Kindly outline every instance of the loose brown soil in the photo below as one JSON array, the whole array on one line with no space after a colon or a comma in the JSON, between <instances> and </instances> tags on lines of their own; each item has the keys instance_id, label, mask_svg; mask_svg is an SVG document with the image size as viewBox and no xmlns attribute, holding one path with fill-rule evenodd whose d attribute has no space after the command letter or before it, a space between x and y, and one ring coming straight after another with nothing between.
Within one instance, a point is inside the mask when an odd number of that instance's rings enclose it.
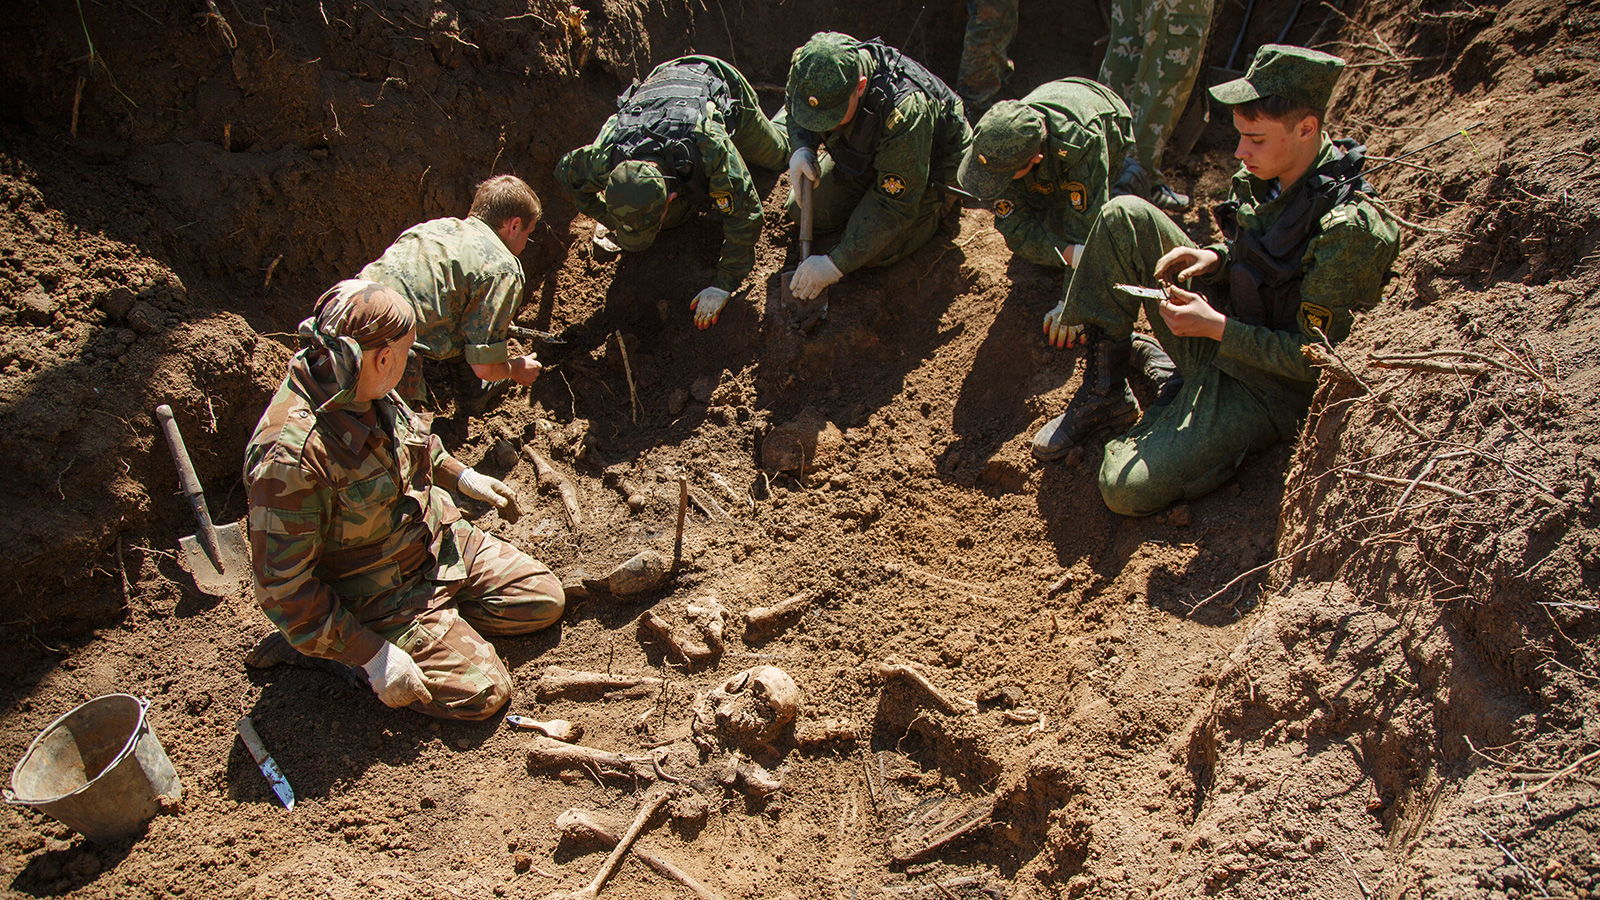
<instances>
[{"instance_id":1,"label":"loose brown soil","mask_svg":"<svg viewBox=\"0 0 1600 900\"><path fill-rule=\"evenodd\" d=\"M249 596L202 596L171 553L193 528L151 410L173 403L219 520L241 517L240 450L293 349L293 328L321 287L356 270L413 221L461 212L473 183L494 171L524 174L546 200L546 224L523 257L530 288L519 322L562 334L546 376L476 420L453 415L441 430L460 458L525 487L516 524L469 503L469 515L566 573L599 574L643 547L670 552L679 476L692 486L684 569L674 585L637 599L578 599L556 632L499 642L519 686L509 711L582 724L585 745L634 753L686 735L695 696L758 662L783 667L805 692L800 720L763 759L784 787L764 801L710 784L704 824L659 824L640 842L727 897L1600 897L1600 512L1598 124L1600 6L1383 0L1307 8L1288 38L1349 56L1330 127L1386 157L1482 121L1469 136L1372 176L1393 210L1412 224L1386 299L1338 350L1299 442L1261 454L1216 494L1142 521L1107 513L1093 484L1098 453L1068 465L1032 462L1026 439L1077 387L1074 356L1043 347L1037 325L1059 288L1053 276L1010 258L986 211L966 208L909 261L835 286L831 316L808 336L792 331L776 303L776 273L795 263L781 177L763 176L769 223L750 288L709 332L695 331L685 304L710 276L719 234L702 221L620 261L592 257L586 221L548 177L557 155L592 136L621 86L656 62L691 50L728 56L762 86L782 84L789 51L818 26L883 37L953 76L963 14L960 5L589 3L581 38L552 3L472 2L101 3L17 3L0 34L0 398L6 657L0 664L0 758L10 765L49 721L89 697L120 690L152 698L151 717L186 791L137 841L95 847L33 810L0 812L0 890L22 896L535 897L585 884L603 856L552 824L572 806L625 825L644 786L528 771L525 736L500 723L442 724L385 709L366 691L316 671L246 672L240 658L268 626ZM1014 94L1057 75L1092 73L1101 27L1079 10L1024 4ZM679 622L685 602L708 594L733 613L723 655L691 671L637 624L647 610ZM644 696L539 702L533 687L546 666L665 677ZM1231 129L1216 120L1171 174L1202 198L1220 194L1230 171ZM292 812L279 808L233 730L250 713L301 800ZM527 442L575 480L585 519L576 533L513 447ZM744 639L740 613L807 590L812 608L773 634ZM622 900L690 895L634 860L602 894ZM876 677L881 663L912 663L965 712L946 713L912 685ZM969 809L989 810L980 828L914 858L933 825ZM817 438L803 476L761 468L796 433ZM1223 3L1209 57L1224 62L1242 9ZM1274 8L1253 21L1246 50L1278 36L1287 11ZM699 771L693 750L669 743L667 771ZM629 510L621 480L643 488L643 508ZM1184 226L1208 238L1207 216L1191 213Z\"/></svg>"}]
</instances>

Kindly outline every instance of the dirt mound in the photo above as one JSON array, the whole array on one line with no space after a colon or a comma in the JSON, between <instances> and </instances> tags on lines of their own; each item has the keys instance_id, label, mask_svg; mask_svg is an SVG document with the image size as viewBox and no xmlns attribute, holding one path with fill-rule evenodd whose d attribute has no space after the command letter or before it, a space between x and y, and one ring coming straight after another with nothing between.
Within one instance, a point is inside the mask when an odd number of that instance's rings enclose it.
<instances>
[{"instance_id":1,"label":"dirt mound","mask_svg":"<svg viewBox=\"0 0 1600 900\"><path fill-rule=\"evenodd\" d=\"M0 884L26 896L164 896L229 889L247 896L537 896L587 880L600 856L552 825L569 807L630 821L646 780L679 776L696 794L640 843L729 897L1586 896L1600 890L1594 774L1600 537L1595 256L1600 12L1592 3L1502 5L1379 0L1305 12L1287 37L1350 56L1330 130L1365 138L1375 162L1482 120L1466 137L1372 177L1409 232L1388 297L1338 350L1299 442L1260 455L1218 493L1143 521L1110 515L1093 485L1094 453L1074 465L1036 465L1025 442L1077 387L1073 357L1042 346L1037 324L1060 290L1056 276L1011 259L985 210L961 209L908 261L837 284L828 320L798 334L775 303L778 272L796 263L781 177L760 176L769 221L749 288L707 333L693 329L686 304L710 277L720 234L702 220L618 260L587 251L590 225L548 178L557 155L593 136L620 87L661 60L695 49L734 60L774 109L790 51L818 25L885 38L951 76L959 53L960 5L432 2L206 5L151 0L119 7L29 4L0 25L0 373L0 428L11 477L0 491L11 648L0 668L0 759L14 760L53 717L94 694L125 690L153 698L152 719L186 785L185 800L135 842L96 848L37 814L10 807L0 846ZM519 521L467 503L467 513L581 585L645 548L670 555L680 478L691 494L683 566L675 581L631 597L576 593L561 631L501 642L517 686L512 712L582 725L584 746L627 754L628 778L528 768L530 738L499 723L440 724L387 711L365 690L318 671L244 672L238 660L267 626L249 597L205 598L168 554L191 524L150 411L172 402L220 519L240 517L239 453L294 344L293 328L318 290L373 258L406 225L461 210L475 181L503 170L526 175L546 200L546 222L523 258L530 288L520 323L560 333L546 376L476 420L446 419L441 431L461 458L522 486ZM693 739L697 699L763 663L794 676L801 712L742 772ZM1013 94L1054 76L1092 72L1098 30L1074 9L1024 4ZM1233 135L1219 119L1172 174L1200 197L1221 193ZM281 811L232 731L250 713L301 800ZM547 692L550 667L654 679L631 691ZM688 896L678 885L629 862L605 896ZM572 486L579 525L533 471L522 446L539 451ZM798 595L806 600L770 628L742 629L744 614ZM1223 5L1209 59L1225 62L1241 10ZM1276 38L1289 13L1259 9L1245 47ZM688 608L720 603L717 648ZM1212 237L1207 215L1184 221L1197 240ZM683 635L709 651L681 663Z\"/></svg>"}]
</instances>

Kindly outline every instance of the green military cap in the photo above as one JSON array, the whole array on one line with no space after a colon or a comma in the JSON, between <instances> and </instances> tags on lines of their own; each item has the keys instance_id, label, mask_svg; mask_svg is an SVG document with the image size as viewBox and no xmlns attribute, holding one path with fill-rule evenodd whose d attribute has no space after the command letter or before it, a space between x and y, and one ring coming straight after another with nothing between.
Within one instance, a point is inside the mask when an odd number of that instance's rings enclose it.
<instances>
[{"instance_id":1,"label":"green military cap","mask_svg":"<svg viewBox=\"0 0 1600 900\"><path fill-rule=\"evenodd\" d=\"M972 142L960 164L958 178L960 185L967 191L984 200L993 199L1001 194L1017 172L1029 164L1033 156L1040 152L1045 135L1045 119L1042 113L1019 100L1006 100L995 104L978 122Z\"/></svg>"},{"instance_id":2,"label":"green military cap","mask_svg":"<svg viewBox=\"0 0 1600 900\"><path fill-rule=\"evenodd\" d=\"M812 132L823 133L837 127L845 116L850 98L862 74L862 65L858 51L860 42L848 35L836 32L823 32L816 34L793 54L787 83L787 102L790 115L799 126Z\"/></svg>"},{"instance_id":3,"label":"green military cap","mask_svg":"<svg viewBox=\"0 0 1600 900\"><path fill-rule=\"evenodd\" d=\"M1239 105L1267 96L1279 96L1296 105L1314 109L1325 109L1345 60L1337 56L1297 46L1274 44L1266 44L1259 48L1245 76L1210 88L1210 95L1224 105Z\"/></svg>"},{"instance_id":4,"label":"green military cap","mask_svg":"<svg viewBox=\"0 0 1600 900\"><path fill-rule=\"evenodd\" d=\"M617 165L608 176L603 198L606 208L616 220L618 227L611 235L617 244L627 251L643 250L651 245L656 236L669 195L669 190L666 177L654 162L627 160Z\"/></svg>"}]
</instances>

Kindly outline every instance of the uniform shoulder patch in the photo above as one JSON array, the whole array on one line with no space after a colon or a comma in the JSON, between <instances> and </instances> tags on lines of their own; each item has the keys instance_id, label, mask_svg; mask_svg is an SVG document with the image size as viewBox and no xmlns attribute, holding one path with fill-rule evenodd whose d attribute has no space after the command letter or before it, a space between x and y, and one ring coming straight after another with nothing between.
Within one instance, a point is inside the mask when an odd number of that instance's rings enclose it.
<instances>
[{"instance_id":1,"label":"uniform shoulder patch","mask_svg":"<svg viewBox=\"0 0 1600 900\"><path fill-rule=\"evenodd\" d=\"M997 219L1004 219L1008 217L1013 213L1015 208L1013 201L1006 199L1000 199L994 202L993 208L994 214Z\"/></svg>"},{"instance_id":2,"label":"uniform shoulder patch","mask_svg":"<svg viewBox=\"0 0 1600 900\"><path fill-rule=\"evenodd\" d=\"M1324 230L1332 227L1352 222L1357 211L1355 204L1343 204L1335 207L1323 216L1319 223L1320 228Z\"/></svg>"},{"instance_id":3,"label":"uniform shoulder patch","mask_svg":"<svg viewBox=\"0 0 1600 900\"><path fill-rule=\"evenodd\" d=\"M1071 181L1061 184L1061 190L1075 210L1082 212L1087 210L1089 203L1085 184L1078 181Z\"/></svg>"},{"instance_id":4,"label":"uniform shoulder patch","mask_svg":"<svg viewBox=\"0 0 1600 900\"><path fill-rule=\"evenodd\" d=\"M905 181L901 176L891 173L886 173L880 178L879 188L884 194L890 197L898 197L905 193L907 186Z\"/></svg>"},{"instance_id":5,"label":"uniform shoulder patch","mask_svg":"<svg viewBox=\"0 0 1600 900\"><path fill-rule=\"evenodd\" d=\"M727 214L731 213L732 205L730 192L712 191L709 195L716 209L723 214Z\"/></svg>"},{"instance_id":6,"label":"uniform shoulder patch","mask_svg":"<svg viewBox=\"0 0 1600 900\"><path fill-rule=\"evenodd\" d=\"M1035 181L1028 186L1029 191L1037 194L1048 195L1053 193L1055 189L1055 185L1050 182Z\"/></svg>"},{"instance_id":7,"label":"uniform shoulder patch","mask_svg":"<svg viewBox=\"0 0 1600 900\"><path fill-rule=\"evenodd\" d=\"M1299 317L1303 328L1308 334L1320 331L1326 334L1332 323L1332 312L1328 307L1310 302L1301 302L1299 310Z\"/></svg>"}]
</instances>

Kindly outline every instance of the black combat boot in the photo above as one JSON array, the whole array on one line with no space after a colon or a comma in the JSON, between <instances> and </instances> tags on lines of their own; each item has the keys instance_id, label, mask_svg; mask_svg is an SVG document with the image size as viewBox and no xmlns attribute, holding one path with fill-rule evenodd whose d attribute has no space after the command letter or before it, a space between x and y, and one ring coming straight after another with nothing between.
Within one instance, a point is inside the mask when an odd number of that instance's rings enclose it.
<instances>
[{"instance_id":1,"label":"black combat boot","mask_svg":"<svg viewBox=\"0 0 1600 900\"><path fill-rule=\"evenodd\" d=\"M1132 338L1132 361L1154 390L1154 396L1147 408L1164 406L1171 402L1183 385L1184 381L1171 358L1153 337L1135 333Z\"/></svg>"},{"instance_id":2,"label":"black combat boot","mask_svg":"<svg viewBox=\"0 0 1600 900\"><path fill-rule=\"evenodd\" d=\"M1060 459L1102 427L1127 428L1136 420L1137 410L1128 384L1132 339L1113 340L1097 335L1088 346L1083 383L1063 414L1046 423L1032 438L1031 451L1035 458L1045 461Z\"/></svg>"}]
</instances>

